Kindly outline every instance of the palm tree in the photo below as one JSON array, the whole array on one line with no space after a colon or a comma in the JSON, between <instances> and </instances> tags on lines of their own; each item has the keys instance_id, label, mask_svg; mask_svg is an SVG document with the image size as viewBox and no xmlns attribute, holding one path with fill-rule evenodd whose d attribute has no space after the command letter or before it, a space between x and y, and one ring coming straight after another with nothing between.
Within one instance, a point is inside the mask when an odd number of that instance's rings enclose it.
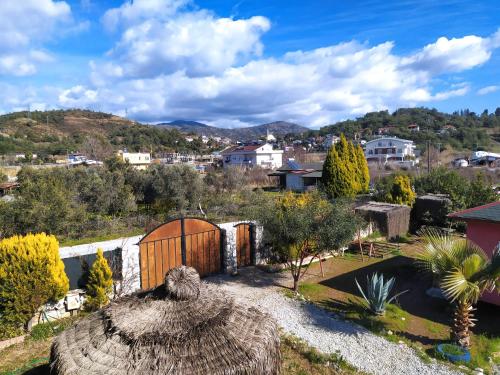
<instances>
[{"instance_id":1,"label":"palm tree","mask_svg":"<svg viewBox=\"0 0 500 375\"><path fill-rule=\"evenodd\" d=\"M429 231L424 234L425 244L422 252L418 253L417 261L421 268L432 273L439 281L442 291L449 300L456 303L452 331L452 338L464 348L470 348L470 330L474 325L476 320L473 316L474 307L483 292L496 290L500 293L500 247L495 250L490 260L480 247L464 239L453 238L434 231Z\"/></svg>"}]
</instances>

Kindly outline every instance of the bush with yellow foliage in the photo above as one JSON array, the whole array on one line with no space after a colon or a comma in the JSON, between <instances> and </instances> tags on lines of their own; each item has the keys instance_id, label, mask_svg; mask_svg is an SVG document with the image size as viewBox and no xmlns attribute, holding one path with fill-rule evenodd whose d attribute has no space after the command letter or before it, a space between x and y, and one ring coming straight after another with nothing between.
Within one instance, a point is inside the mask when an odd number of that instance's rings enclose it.
<instances>
[{"instance_id":1,"label":"bush with yellow foliage","mask_svg":"<svg viewBox=\"0 0 500 375\"><path fill-rule=\"evenodd\" d=\"M113 282L112 277L112 271L105 257L104 257L102 249L98 249L96 259L90 268L87 286L86 285L87 293L86 308L89 310L97 310L109 303L109 295L112 291Z\"/></svg>"},{"instance_id":2,"label":"bush with yellow foliage","mask_svg":"<svg viewBox=\"0 0 500 375\"><path fill-rule=\"evenodd\" d=\"M0 336L6 336L7 332L25 327L34 314L41 306L49 301L54 301L63 297L69 289L69 281L64 269L64 264L60 258L58 241L53 235L39 234L29 234L25 236L15 236L0 240Z\"/></svg>"}]
</instances>

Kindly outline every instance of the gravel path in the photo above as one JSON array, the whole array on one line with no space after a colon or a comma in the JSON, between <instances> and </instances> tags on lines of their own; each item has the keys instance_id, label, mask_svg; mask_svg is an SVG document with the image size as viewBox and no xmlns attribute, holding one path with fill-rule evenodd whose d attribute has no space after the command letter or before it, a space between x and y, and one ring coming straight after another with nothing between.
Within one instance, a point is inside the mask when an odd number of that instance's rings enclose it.
<instances>
[{"instance_id":1,"label":"gravel path","mask_svg":"<svg viewBox=\"0 0 500 375\"><path fill-rule=\"evenodd\" d=\"M279 285L284 285L287 281L286 277L281 274L270 275L250 267L236 277L224 275L208 278L207 281L219 284L223 288L241 302L252 305L272 315L286 332L290 333L304 340L310 345L325 353L331 353L338 352L351 364L357 368L368 373L380 375L392 374L397 375L437 375L460 374L440 363L424 363L418 356L415 351L404 344L393 343L368 331L364 328L350 322L335 318L332 314L311 304L302 302L285 297L279 289Z\"/></svg>"}]
</instances>

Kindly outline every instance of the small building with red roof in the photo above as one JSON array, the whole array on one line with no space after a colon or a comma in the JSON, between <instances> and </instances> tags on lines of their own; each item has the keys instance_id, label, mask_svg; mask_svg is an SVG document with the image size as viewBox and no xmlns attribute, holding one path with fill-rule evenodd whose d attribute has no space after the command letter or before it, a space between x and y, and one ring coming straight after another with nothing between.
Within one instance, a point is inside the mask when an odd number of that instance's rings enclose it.
<instances>
[{"instance_id":1,"label":"small building with red roof","mask_svg":"<svg viewBox=\"0 0 500 375\"><path fill-rule=\"evenodd\" d=\"M500 201L452 213L448 215L451 218L467 222L467 227L466 234L468 239L483 249L490 258L494 251L500 244ZM486 293L482 296L481 300L495 304L500 306L500 294L494 292L492 293Z\"/></svg>"}]
</instances>

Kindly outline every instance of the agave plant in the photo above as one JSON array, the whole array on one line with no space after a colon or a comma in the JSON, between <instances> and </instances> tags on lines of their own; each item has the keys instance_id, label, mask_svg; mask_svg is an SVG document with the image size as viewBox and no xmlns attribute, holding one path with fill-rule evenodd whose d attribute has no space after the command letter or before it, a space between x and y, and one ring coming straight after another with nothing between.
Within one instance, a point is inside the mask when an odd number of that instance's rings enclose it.
<instances>
[{"instance_id":1,"label":"agave plant","mask_svg":"<svg viewBox=\"0 0 500 375\"><path fill-rule=\"evenodd\" d=\"M425 269L439 276L441 289L447 298L456 303L452 328L452 338L464 348L470 348L470 330L476 323L473 315L474 307L483 292L496 290L500 292L500 248L496 248L490 260L482 249L474 244L464 239L457 239L429 232L425 234L426 245L418 257L418 262Z\"/></svg>"},{"instance_id":2,"label":"agave plant","mask_svg":"<svg viewBox=\"0 0 500 375\"><path fill-rule=\"evenodd\" d=\"M371 277L367 276L367 289L365 293L356 278L355 281L358 288L366 302L368 309L377 315L382 315L385 313L386 305L391 302L400 295L408 291L408 290L398 293L390 298L389 295L395 283L395 278L393 277L385 282L383 274L373 273Z\"/></svg>"}]
</instances>

